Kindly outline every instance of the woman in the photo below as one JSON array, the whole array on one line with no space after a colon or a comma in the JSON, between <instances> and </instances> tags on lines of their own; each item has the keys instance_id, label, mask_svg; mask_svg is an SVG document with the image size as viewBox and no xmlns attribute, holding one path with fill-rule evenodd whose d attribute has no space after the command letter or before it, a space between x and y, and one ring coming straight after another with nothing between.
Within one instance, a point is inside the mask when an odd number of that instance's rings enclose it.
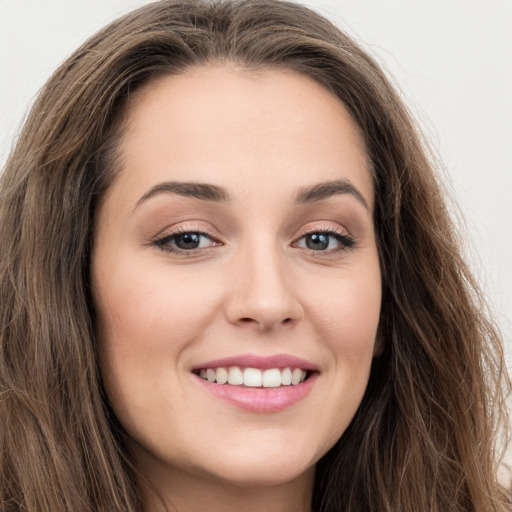
<instances>
[{"instance_id":1,"label":"woman","mask_svg":"<svg viewBox=\"0 0 512 512\"><path fill-rule=\"evenodd\" d=\"M259 0L236 2L159 1L118 20L83 45L52 77L34 106L2 177L0 215L1 258L2 510L146 510L352 510L505 511L508 497L496 482L495 437L505 423L503 391L506 380L498 334L481 312L476 286L462 259L427 152L402 104L375 62L327 21L307 9L283 2Z\"/></svg>"}]
</instances>

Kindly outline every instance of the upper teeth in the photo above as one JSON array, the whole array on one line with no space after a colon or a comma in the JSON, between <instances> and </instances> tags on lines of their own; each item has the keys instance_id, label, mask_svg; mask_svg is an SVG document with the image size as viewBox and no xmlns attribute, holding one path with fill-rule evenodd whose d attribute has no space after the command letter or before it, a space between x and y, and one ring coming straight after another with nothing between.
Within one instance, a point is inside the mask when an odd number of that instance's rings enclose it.
<instances>
[{"instance_id":1,"label":"upper teeth","mask_svg":"<svg viewBox=\"0 0 512 512\"><path fill-rule=\"evenodd\" d=\"M307 371L297 368L293 369L289 367L283 369L277 368L273 368L264 370L249 367L242 369L236 365L228 368L222 367L216 368L200 369L199 376L203 379L220 384L241 385L249 387L259 387L270 388L291 385L296 385L304 381L307 375Z\"/></svg>"}]
</instances>

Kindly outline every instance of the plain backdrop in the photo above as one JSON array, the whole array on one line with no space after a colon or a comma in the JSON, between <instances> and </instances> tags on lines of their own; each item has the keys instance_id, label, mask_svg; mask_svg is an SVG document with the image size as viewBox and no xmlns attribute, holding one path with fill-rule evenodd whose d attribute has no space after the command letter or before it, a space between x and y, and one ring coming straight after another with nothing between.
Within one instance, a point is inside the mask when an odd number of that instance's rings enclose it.
<instances>
[{"instance_id":1,"label":"plain backdrop","mask_svg":"<svg viewBox=\"0 0 512 512\"><path fill-rule=\"evenodd\" d=\"M510 360L512 364L512 20L512 0L312 0L304 2L329 17L363 44L389 72L444 164L444 177L448 190L456 199L464 218L460 226L465 232L468 258L495 310L497 320L504 333ZM142 0L0 0L0 166L3 165L26 113L38 90L61 61L89 36L106 23L133 8L150 2Z\"/></svg>"}]
</instances>

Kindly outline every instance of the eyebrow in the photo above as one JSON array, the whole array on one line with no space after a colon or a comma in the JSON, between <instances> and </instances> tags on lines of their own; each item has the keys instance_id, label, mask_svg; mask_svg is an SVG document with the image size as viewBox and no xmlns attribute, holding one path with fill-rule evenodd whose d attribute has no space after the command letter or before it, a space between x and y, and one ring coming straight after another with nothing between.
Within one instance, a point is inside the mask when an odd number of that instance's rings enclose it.
<instances>
[{"instance_id":1,"label":"eyebrow","mask_svg":"<svg viewBox=\"0 0 512 512\"><path fill-rule=\"evenodd\" d=\"M156 195L163 193L172 193L187 197L191 197L202 200L217 202L230 202L230 197L227 191L223 188L215 185L202 183L190 182L179 182L173 181L171 182L165 182L155 185L138 200L135 206L136 209L141 204Z\"/></svg>"},{"instance_id":2,"label":"eyebrow","mask_svg":"<svg viewBox=\"0 0 512 512\"><path fill-rule=\"evenodd\" d=\"M136 203L135 208L149 199L159 194L166 193L171 193L186 197L192 197L201 200L226 203L231 201L230 196L226 189L216 185L204 183L171 181L157 184L142 196ZM327 199L335 195L344 194L348 194L356 198L365 208L369 210L369 206L361 192L347 179L339 179L300 188L296 196L295 203L310 203Z\"/></svg>"},{"instance_id":3,"label":"eyebrow","mask_svg":"<svg viewBox=\"0 0 512 512\"><path fill-rule=\"evenodd\" d=\"M370 210L369 205L360 191L347 179L337 179L339 180L330 181L321 183L306 187L300 189L296 197L296 203L309 203L323 200L339 194L348 194L354 197L368 210Z\"/></svg>"}]
</instances>

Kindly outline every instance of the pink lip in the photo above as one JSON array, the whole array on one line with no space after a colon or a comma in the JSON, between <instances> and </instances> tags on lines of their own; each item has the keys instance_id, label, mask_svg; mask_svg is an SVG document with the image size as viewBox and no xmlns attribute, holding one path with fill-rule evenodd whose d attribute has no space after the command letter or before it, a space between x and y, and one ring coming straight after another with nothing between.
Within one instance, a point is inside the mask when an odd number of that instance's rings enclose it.
<instances>
[{"instance_id":1,"label":"pink lip","mask_svg":"<svg viewBox=\"0 0 512 512\"><path fill-rule=\"evenodd\" d=\"M194 377L203 385L206 390L217 397L242 409L254 412L265 413L277 412L289 407L305 398L311 391L318 377L317 372L308 377L305 381L297 385L284 386L277 388L249 388L241 386L234 386L226 384L220 384L212 383L197 376Z\"/></svg>"},{"instance_id":2,"label":"pink lip","mask_svg":"<svg viewBox=\"0 0 512 512\"><path fill-rule=\"evenodd\" d=\"M290 367L313 371L318 371L318 367L314 364L306 360L293 356L285 354L279 354L271 356L262 356L251 354L246 354L242 355L234 356L213 360L193 366L192 371L203 369L223 367L238 366L243 368L248 367L252 367L261 369L280 368Z\"/></svg>"},{"instance_id":3,"label":"pink lip","mask_svg":"<svg viewBox=\"0 0 512 512\"><path fill-rule=\"evenodd\" d=\"M281 368L299 368L312 372L304 382L296 385L282 386L278 388L253 388L223 384L211 383L195 374L196 378L208 392L225 401L245 410L262 413L277 412L287 408L307 397L314 385L318 377L318 367L309 361L293 356L285 354L279 354L271 356L262 356L251 354L245 354L208 361L194 366L191 371L196 372L201 369L237 366L243 368L251 367L260 369Z\"/></svg>"}]
</instances>

